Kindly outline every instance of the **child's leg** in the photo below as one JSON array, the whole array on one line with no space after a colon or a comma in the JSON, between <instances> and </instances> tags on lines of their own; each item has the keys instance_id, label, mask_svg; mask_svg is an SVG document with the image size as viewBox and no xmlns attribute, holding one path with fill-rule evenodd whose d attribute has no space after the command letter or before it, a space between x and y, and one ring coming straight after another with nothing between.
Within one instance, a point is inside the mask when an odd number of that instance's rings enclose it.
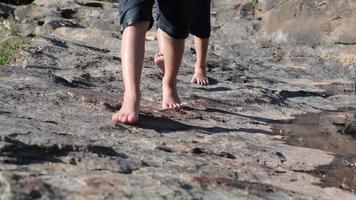
<instances>
[{"instance_id":1,"label":"child's leg","mask_svg":"<svg viewBox=\"0 0 356 200\"><path fill-rule=\"evenodd\" d=\"M206 72L206 64L207 54L209 42L209 38L202 38L195 36L194 37L194 43L196 51L196 58L195 71L193 76L191 80L191 83L196 83L200 85L208 85L209 83ZM163 47L164 43L162 42L163 40L163 31L159 29L157 31L157 35L159 46L159 52L155 54L154 61L156 65L159 69L162 74L164 74L164 57L162 53L160 52L163 52Z\"/></svg>"},{"instance_id":2,"label":"child's leg","mask_svg":"<svg viewBox=\"0 0 356 200\"><path fill-rule=\"evenodd\" d=\"M208 79L206 72L206 64L207 54L209 42L209 38L202 38L195 36L194 37L194 42L196 53L196 58L195 71L193 76L191 80L191 83L196 83L199 85L207 85L209 84Z\"/></svg>"},{"instance_id":3,"label":"child's leg","mask_svg":"<svg viewBox=\"0 0 356 200\"><path fill-rule=\"evenodd\" d=\"M152 10L154 0L148 0L144 1L138 0L120 0L120 13L121 17L120 21L122 33L121 53L122 63L122 71L125 89L122 106L120 110L112 116L112 120L116 123L134 124L138 121L140 101L141 96L140 93L140 81L145 48L145 35L148 28L153 25Z\"/></svg>"},{"instance_id":4,"label":"child's leg","mask_svg":"<svg viewBox=\"0 0 356 200\"><path fill-rule=\"evenodd\" d=\"M190 30L194 37L194 41L196 53L196 57L195 72L191 80L192 83L196 83L200 85L208 85L208 80L206 72L206 60L208 49L211 25L210 24L210 6L211 0L193 0L193 10L196 10L192 14L191 26Z\"/></svg>"},{"instance_id":5,"label":"child's leg","mask_svg":"<svg viewBox=\"0 0 356 200\"><path fill-rule=\"evenodd\" d=\"M176 85L177 83L177 75L181 64L184 47L184 39L175 39L171 37L164 32L159 29L160 33L162 37L163 48L164 56L164 77L162 83L163 98L162 105L162 109L176 109L181 107L181 102L178 96Z\"/></svg>"},{"instance_id":6,"label":"child's leg","mask_svg":"<svg viewBox=\"0 0 356 200\"><path fill-rule=\"evenodd\" d=\"M158 35L160 47L161 48L160 53L163 54L163 63L161 63L161 69L163 65L164 77L162 83L163 96L162 105L162 109L176 109L181 107L181 102L178 96L177 87L177 76L182 59L184 48L184 42L189 33L189 25L191 4L191 0L158 0L159 15L158 18ZM162 60L162 55L158 55L161 57Z\"/></svg>"},{"instance_id":7,"label":"child's leg","mask_svg":"<svg viewBox=\"0 0 356 200\"><path fill-rule=\"evenodd\" d=\"M140 94L140 81L144 56L145 34L149 25L149 22L140 22L129 26L124 30L122 37L121 51L122 63L122 70L125 90L121 109L113 115L112 120L117 123L132 124L138 122L139 108L141 95Z\"/></svg>"}]
</instances>

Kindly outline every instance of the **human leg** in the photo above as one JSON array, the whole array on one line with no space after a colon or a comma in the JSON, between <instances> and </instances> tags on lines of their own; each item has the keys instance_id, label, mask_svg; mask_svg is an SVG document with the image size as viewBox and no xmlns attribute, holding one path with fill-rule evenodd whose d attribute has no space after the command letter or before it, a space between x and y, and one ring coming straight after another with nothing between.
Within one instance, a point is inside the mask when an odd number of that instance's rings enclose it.
<instances>
[{"instance_id":1,"label":"human leg","mask_svg":"<svg viewBox=\"0 0 356 200\"><path fill-rule=\"evenodd\" d=\"M162 83L163 98L162 103L162 109L176 109L181 107L181 102L178 95L177 88L177 75L181 64L184 47L184 39L175 39L171 37L162 31L162 43L164 43L163 49L164 55L163 54L164 60L164 77Z\"/></svg>"},{"instance_id":2,"label":"human leg","mask_svg":"<svg viewBox=\"0 0 356 200\"><path fill-rule=\"evenodd\" d=\"M194 42L196 53L196 60L194 74L191 80L191 83L195 83L199 85L208 85L208 78L206 72L207 55L208 51L209 40L211 28L210 21L210 6L211 0L193 0L193 9L195 10L192 14L191 26L190 31L194 36Z\"/></svg>"},{"instance_id":3,"label":"human leg","mask_svg":"<svg viewBox=\"0 0 356 200\"><path fill-rule=\"evenodd\" d=\"M195 69L194 74L191 80L191 83L195 83L199 85L208 85L209 83L206 71L206 66L207 60L206 62L209 42L209 38L202 38L195 36L194 37L194 42L196 53L196 58Z\"/></svg>"},{"instance_id":4,"label":"human leg","mask_svg":"<svg viewBox=\"0 0 356 200\"><path fill-rule=\"evenodd\" d=\"M122 70L125 90L121 109L113 115L112 120L116 123L133 124L138 121L139 109L141 95L140 92L140 81L141 77L142 67L144 56L145 34L147 29L149 25L149 22L141 22L128 26L124 31L122 37L121 51L122 63Z\"/></svg>"},{"instance_id":5,"label":"human leg","mask_svg":"<svg viewBox=\"0 0 356 200\"><path fill-rule=\"evenodd\" d=\"M181 102L178 95L177 86L177 75L181 64L184 48L184 43L185 39L188 35L189 31L189 24L190 16L186 14L186 11L190 9L190 0L173 0L169 1L163 0L162 1L158 0L159 13L158 28L158 37L161 50L160 50L163 55L164 63L163 62L164 70L164 77L162 81L162 89L163 93L162 108L165 109L177 109L181 107Z\"/></svg>"},{"instance_id":6,"label":"human leg","mask_svg":"<svg viewBox=\"0 0 356 200\"><path fill-rule=\"evenodd\" d=\"M120 0L120 7L122 34L121 53L122 63L122 71L125 90L121 109L116 113L112 117L113 122L117 123L132 124L136 123L138 121L140 101L141 96L140 91L140 82L145 48L145 35L147 30L152 24L152 11L153 1Z\"/></svg>"}]
</instances>

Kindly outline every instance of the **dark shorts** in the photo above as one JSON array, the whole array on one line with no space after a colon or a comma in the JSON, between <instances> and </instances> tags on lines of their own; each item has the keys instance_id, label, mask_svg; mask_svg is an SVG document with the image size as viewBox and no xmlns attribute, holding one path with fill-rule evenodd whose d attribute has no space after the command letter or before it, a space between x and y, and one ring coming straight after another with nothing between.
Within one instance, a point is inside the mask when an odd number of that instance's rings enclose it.
<instances>
[{"instance_id":1,"label":"dark shorts","mask_svg":"<svg viewBox=\"0 0 356 200\"><path fill-rule=\"evenodd\" d=\"M211 29L210 12L210 8L211 0L192 0L192 13L191 20L190 33L200 38L209 38L210 36Z\"/></svg>"},{"instance_id":2,"label":"dark shorts","mask_svg":"<svg viewBox=\"0 0 356 200\"><path fill-rule=\"evenodd\" d=\"M184 39L188 37L190 29L191 10L192 8L192 0L157 0L157 9L158 13L157 22L157 26L173 38L178 39ZM150 22L149 28L151 28L153 24L153 20L152 11L155 0L119 0L119 4L121 18L120 19L121 31L123 31L126 27L138 22L142 22L146 21Z\"/></svg>"}]
</instances>

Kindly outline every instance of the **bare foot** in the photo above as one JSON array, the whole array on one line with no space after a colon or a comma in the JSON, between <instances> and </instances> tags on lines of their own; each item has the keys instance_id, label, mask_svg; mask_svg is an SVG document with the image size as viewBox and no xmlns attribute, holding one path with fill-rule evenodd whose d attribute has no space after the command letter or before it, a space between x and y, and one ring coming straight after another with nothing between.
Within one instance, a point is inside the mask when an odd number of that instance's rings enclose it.
<instances>
[{"instance_id":1,"label":"bare foot","mask_svg":"<svg viewBox=\"0 0 356 200\"><path fill-rule=\"evenodd\" d=\"M164 74L164 58L163 54L159 52L160 53L156 53L154 57L154 62L155 64L159 69L162 74Z\"/></svg>"},{"instance_id":2,"label":"bare foot","mask_svg":"<svg viewBox=\"0 0 356 200\"><path fill-rule=\"evenodd\" d=\"M124 98L121 109L112 116L112 120L114 123L131 124L131 125L136 123L138 121L139 115L140 95L141 94L134 94L136 93L130 94L132 93L125 92L124 97Z\"/></svg>"},{"instance_id":3,"label":"bare foot","mask_svg":"<svg viewBox=\"0 0 356 200\"><path fill-rule=\"evenodd\" d=\"M191 80L191 83L195 83L199 85L203 85L205 86L209 84L208 77L204 74L206 73L200 72L195 72Z\"/></svg>"},{"instance_id":4,"label":"bare foot","mask_svg":"<svg viewBox=\"0 0 356 200\"><path fill-rule=\"evenodd\" d=\"M173 86L169 84L164 84L164 82L162 87L163 93L162 110L167 110L180 109L182 105L182 104L178 95L177 89L175 85Z\"/></svg>"}]
</instances>

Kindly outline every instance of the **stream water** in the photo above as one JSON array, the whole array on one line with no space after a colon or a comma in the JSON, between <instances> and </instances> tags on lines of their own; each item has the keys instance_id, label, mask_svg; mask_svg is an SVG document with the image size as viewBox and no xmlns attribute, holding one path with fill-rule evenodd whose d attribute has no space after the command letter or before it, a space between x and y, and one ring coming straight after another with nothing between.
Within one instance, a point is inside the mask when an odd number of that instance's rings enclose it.
<instances>
[{"instance_id":1,"label":"stream water","mask_svg":"<svg viewBox=\"0 0 356 200\"><path fill-rule=\"evenodd\" d=\"M356 191L356 111L347 111L345 112L325 112L313 114L298 115L291 123L285 124L279 124L275 125L275 133L283 135L283 137L286 143L291 145L319 149L327 151L335 154L335 158L333 162L327 165L321 166L312 171L308 172L321 178L321 185L327 187L332 186L337 187L354 192Z\"/></svg>"}]
</instances>

